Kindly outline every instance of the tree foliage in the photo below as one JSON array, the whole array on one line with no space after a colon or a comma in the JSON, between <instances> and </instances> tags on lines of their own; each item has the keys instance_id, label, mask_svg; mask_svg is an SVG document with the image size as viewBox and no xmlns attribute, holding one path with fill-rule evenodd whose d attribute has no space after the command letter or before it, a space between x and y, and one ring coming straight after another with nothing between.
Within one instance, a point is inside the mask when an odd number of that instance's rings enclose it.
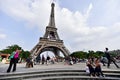
<instances>
[{"instance_id":1,"label":"tree foliage","mask_svg":"<svg viewBox=\"0 0 120 80\"><path fill-rule=\"evenodd\" d=\"M70 56L78 58L83 58L81 59L86 58L87 58L87 52L79 51L75 52L73 52Z\"/></svg>"},{"instance_id":2,"label":"tree foliage","mask_svg":"<svg viewBox=\"0 0 120 80\"><path fill-rule=\"evenodd\" d=\"M70 56L79 58L83 59L84 58L96 57L100 57L104 55L104 52L100 51L95 51L97 52L90 50L88 52L80 51L73 52Z\"/></svg>"},{"instance_id":3,"label":"tree foliage","mask_svg":"<svg viewBox=\"0 0 120 80\"><path fill-rule=\"evenodd\" d=\"M20 55L20 56L22 59L26 59L30 56L30 52L28 51L22 51Z\"/></svg>"},{"instance_id":4,"label":"tree foliage","mask_svg":"<svg viewBox=\"0 0 120 80\"><path fill-rule=\"evenodd\" d=\"M19 47L21 46L14 44L16 45L7 46L6 49L1 50L0 52L4 54L5 53L6 54L10 54L17 49L22 50L21 54L20 55L21 60L22 59L26 59L29 55L30 57L30 52L29 51L25 51L21 48L23 47Z\"/></svg>"},{"instance_id":5,"label":"tree foliage","mask_svg":"<svg viewBox=\"0 0 120 80\"><path fill-rule=\"evenodd\" d=\"M17 45L13 45L11 46L7 46L7 48L0 51L1 53L10 54L18 48L19 49L20 49L22 48Z\"/></svg>"}]
</instances>

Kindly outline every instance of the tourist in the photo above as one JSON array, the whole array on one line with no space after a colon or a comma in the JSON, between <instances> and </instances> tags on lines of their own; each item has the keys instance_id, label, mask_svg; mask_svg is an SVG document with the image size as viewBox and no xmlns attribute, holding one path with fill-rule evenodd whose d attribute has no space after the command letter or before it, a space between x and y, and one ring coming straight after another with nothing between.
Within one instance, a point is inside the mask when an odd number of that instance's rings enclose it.
<instances>
[{"instance_id":1,"label":"tourist","mask_svg":"<svg viewBox=\"0 0 120 80\"><path fill-rule=\"evenodd\" d=\"M6 58L3 58L2 61L2 63L6 63Z\"/></svg>"},{"instance_id":2,"label":"tourist","mask_svg":"<svg viewBox=\"0 0 120 80\"><path fill-rule=\"evenodd\" d=\"M69 56L65 57L64 61L65 59L65 64L63 65L69 65L70 61L69 63Z\"/></svg>"},{"instance_id":3,"label":"tourist","mask_svg":"<svg viewBox=\"0 0 120 80\"><path fill-rule=\"evenodd\" d=\"M105 48L106 51L105 52L106 57L108 60L107 67L109 68L110 67L110 63L113 62L117 68L120 68L116 63L113 57L112 58L108 51L108 48Z\"/></svg>"},{"instance_id":4,"label":"tourist","mask_svg":"<svg viewBox=\"0 0 120 80\"><path fill-rule=\"evenodd\" d=\"M9 63L9 66L7 70L7 73L9 73L11 71L12 66L13 66L13 70L12 70L14 72L16 71L16 65L19 59L19 54L20 54L21 50L16 49L16 51L14 51L11 53L11 55L10 55L10 63ZM14 65L14 66L13 65Z\"/></svg>"},{"instance_id":5,"label":"tourist","mask_svg":"<svg viewBox=\"0 0 120 80\"><path fill-rule=\"evenodd\" d=\"M100 61L98 57L95 61L95 75L99 77L101 76L104 77L103 73L101 69Z\"/></svg>"},{"instance_id":6,"label":"tourist","mask_svg":"<svg viewBox=\"0 0 120 80\"><path fill-rule=\"evenodd\" d=\"M43 54L42 56L42 66L44 64L45 60L45 58Z\"/></svg>"},{"instance_id":7,"label":"tourist","mask_svg":"<svg viewBox=\"0 0 120 80\"><path fill-rule=\"evenodd\" d=\"M26 68L30 68L33 67L32 57L28 57L26 60Z\"/></svg>"},{"instance_id":8,"label":"tourist","mask_svg":"<svg viewBox=\"0 0 120 80\"><path fill-rule=\"evenodd\" d=\"M109 62L108 61L106 57L102 56L101 57L101 64L102 62L103 66L107 66L104 64Z\"/></svg>"},{"instance_id":9,"label":"tourist","mask_svg":"<svg viewBox=\"0 0 120 80\"><path fill-rule=\"evenodd\" d=\"M47 65L49 61L50 60L50 56L48 55L47 54L46 63Z\"/></svg>"},{"instance_id":10,"label":"tourist","mask_svg":"<svg viewBox=\"0 0 120 80\"><path fill-rule=\"evenodd\" d=\"M51 59L51 64L55 64L55 58L53 56Z\"/></svg>"},{"instance_id":11,"label":"tourist","mask_svg":"<svg viewBox=\"0 0 120 80\"><path fill-rule=\"evenodd\" d=\"M91 59L88 59L87 63L86 61L86 66L88 66L89 70L89 74L91 77L95 76L95 73L94 66Z\"/></svg>"},{"instance_id":12,"label":"tourist","mask_svg":"<svg viewBox=\"0 0 120 80\"><path fill-rule=\"evenodd\" d=\"M73 65L73 61L72 57L69 57L69 65Z\"/></svg>"}]
</instances>

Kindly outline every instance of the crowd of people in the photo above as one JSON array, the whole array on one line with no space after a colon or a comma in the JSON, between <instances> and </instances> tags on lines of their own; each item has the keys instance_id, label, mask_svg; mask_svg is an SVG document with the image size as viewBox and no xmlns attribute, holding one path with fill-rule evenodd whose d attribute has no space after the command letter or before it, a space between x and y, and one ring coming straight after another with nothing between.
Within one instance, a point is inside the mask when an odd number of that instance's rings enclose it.
<instances>
[{"instance_id":1,"label":"crowd of people","mask_svg":"<svg viewBox=\"0 0 120 80\"><path fill-rule=\"evenodd\" d=\"M39 59L35 58L33 62L34 62L35 66L37 64L43 64L41 65L47 64L45 65L51 64L55 64L56 61L57 63L57 58L56 57L52 57L52 59L48 54L46 58L45 57L43 54Z\"/></svg>"},{"instance_id":2,"label":"crowd of people","mask_svg":"<svg viewBox=\"0 0 120 80\"><path fill-rule=\"evenodd\" d=\"M44 65L45 63L45 65L58 63L59 62L64 62L64 65L71 65L75 64L79 62L85 61L83 58L82 60L77 58L68 56L64 58L60 58L59 56L59 58L52 56L54 57L50 57L48 54L46 57L43 55L41 56L39 57L41 58L36 58L33 60L29 58L25 61L27 61L27 63L31 63L31 61L35 62L32 64L37 65L37 64L40 65L38 64Z\"/></svg>"},{"instance_id":3,"label":"crowd of people","mask_svg":"<svg viewBox=\"0 0 120 80\"><path fill-rule=\"evenodd\" d=\"M32 57L28 57L26 60L26 67L28 68L33 67L33 65L41 64L42 65L47 64L45 65L51 64L55 64L57 62L64 62L64 65L73 65L79 62L85 62L86 60L86 65L87 69L86 67L86 72L89 73L90 76L93 77L101 77L99 76L103 77L105 76L102 71L102 67L101 64L102 62L103 66L107 66L107 68L110 68L110 64L113 63L114 63L117 68L120 68L117 64L115 60L110 54L107 47L106 49L105 47L105 53L104 51L105 56L104 57L100 57L94 58L96 57L91 57L87 59L81 59L83 60L74 57L68 56L64 58L59 58L53 57L51 58L48 54L46 58L45 59L44 55L40 55L42 56L38 59L37 58L33 59ZM19 55L21 52L22 51L17 49L11 53L10 57L10 61L9 66L7 70L7 74L8 73L10 72L12 67L13 67L13 71L12 69L13 72L16 71L16 67L18 62L19 56Z\"/></svg>"}]
</instances>

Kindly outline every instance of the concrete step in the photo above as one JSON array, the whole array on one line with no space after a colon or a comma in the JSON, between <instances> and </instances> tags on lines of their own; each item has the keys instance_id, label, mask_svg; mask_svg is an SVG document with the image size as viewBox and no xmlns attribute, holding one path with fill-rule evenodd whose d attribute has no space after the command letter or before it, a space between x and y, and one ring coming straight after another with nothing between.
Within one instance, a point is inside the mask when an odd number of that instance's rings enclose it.
<instances>
[{"instance_id":1,"label":"concrete step","mask_svg":"<svg viewBox=\"0 0 120 80\"><path fill-rule=\"evenodd\" d=\"M24 80L120 80L120 78L106 77L97 77L83 76L55 76L57 77L51 76L53 77L49 76L51 77L45 77L37 78L23 79Z\"/></svg>"},{"instance_id":2,"label":"concrete step","mask_svg":"<svg viewBox=\"0 0 120 80\"><path fill-rule=\"evenodd\" d=\"M19 75L32 74L46 73L50 73L61 72L72 72L70 73L79 72L77 73L81 72L85 72L85 70L67 70L61 69L63 70L45 70L41 71L43 70L31 71L23 72L25 71L21 72L16 72L6 73L2 73L1 72L0 77L7 76ZM120 71L103 71L103 73L107 74L111 73L110 74L114 73L115 74L120 74Z\"/></svg>"},{"instance_id":3,"label":"concrete step","mask_svg":"<svg viewBox=\"0 0 120 80\"><path fill-rule=\"evenodd\" d=\"M86 79L90 78L91 79L91 77L89 77L89 75L83 70L46 70L42 71L36 71L26 72L12 73L0 74L0 80L17 80L15 79L20 80L26 79L37 78L39 80L39 79L43 79L47 80L51 78L51 80L54 80L55 77L55 80L59 80L63 75L65 79L66 80L69 78L71 78L72 75L73 78L77 78L75 80L78 78L81 79L79 78L83 79L88 78ZM109 80L107 79L111 80L120 80L120 72L118 71L103 71L106 77L104 79L108 78L106 79Z\"/></svg>"},{"instance_id":4,"label":"concrete step","mask_svg":"<svg viewBox=\"0 0 120 80\"><path fill-rule=\"evenodd\" d=\"M76 75L66 75L68 76L64 75L60 76L61 75L57 76L49 76L51 75L47 76L43 76L41 77L38 75L30 75L28 76L15 76L3 78L0 78L0 80L70 80L74 79L75 80L79 79L80 80L80 79L83 80L87 80L87 79L91 80L95 79L98 80L96 79L103 80L120 80L120 78L114 77L94 77L86 76L80 75L82 76L78 75L80 76Z\"/></svg>"}]
</instances>

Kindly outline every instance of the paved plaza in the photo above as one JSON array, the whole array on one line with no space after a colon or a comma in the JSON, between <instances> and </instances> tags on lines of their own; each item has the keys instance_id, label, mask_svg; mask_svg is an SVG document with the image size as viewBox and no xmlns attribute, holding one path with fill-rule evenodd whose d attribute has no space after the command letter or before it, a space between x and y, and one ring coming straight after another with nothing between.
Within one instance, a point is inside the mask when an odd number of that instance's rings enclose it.
<instances>
[{"instance_id":1,"label":"paved plaza","mask_svg":"<svg viewBox=\"0 0 120 80\"><path fill-rule=\"evenodd\" d=\"M79 63L72 65L64 65L64 63L62 62L58 62L60 63L51 64L45 65L47 64L41 65L42 64L36 65L35 64L33 68L27 68L25 67L26 63L19 63L17 64L17 68L16 72L10 72L13 73L25 72L34 71L41 71L48 70L63 69L68 69L72 70L70 69L76 70L74 69L79 70L85 70L86 64L84 63ZM120 68L115 68L117 67L113 64L111 64L110 68L105 67L107 66L102 66L102 70L105 71L120 71ZM6 73L7 67L8 69L9 64L0 63L0 74L7 74L9 73ZM119 65L120 67L120 63L116 63Z\"/></svg>"}]
</instances>

